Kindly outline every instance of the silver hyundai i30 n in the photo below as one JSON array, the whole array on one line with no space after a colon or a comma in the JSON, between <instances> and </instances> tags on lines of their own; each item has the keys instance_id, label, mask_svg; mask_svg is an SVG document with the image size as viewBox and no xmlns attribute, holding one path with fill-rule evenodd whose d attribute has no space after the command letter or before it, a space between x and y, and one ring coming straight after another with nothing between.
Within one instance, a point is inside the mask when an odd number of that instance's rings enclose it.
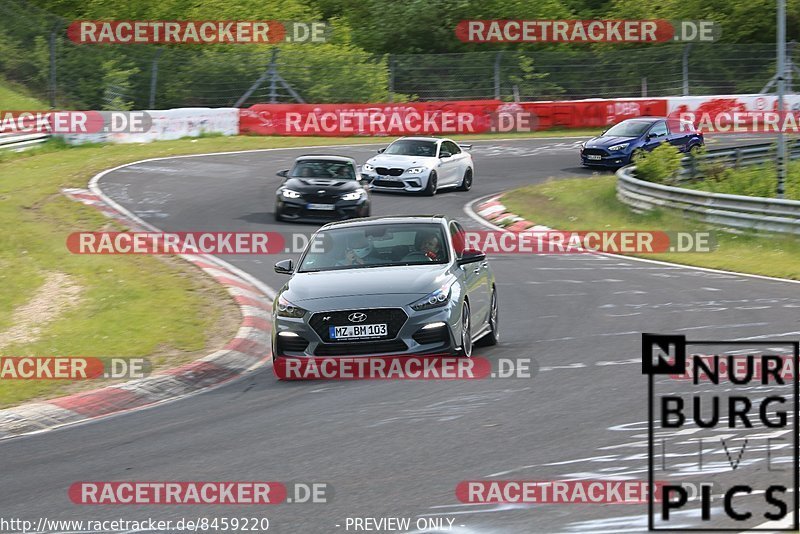
<instances>
[{"instance_id":1,"label":"silver hyundai i30 n","mask_svg":"<svg viewBox=\"0 0 800 534\"><path fill-rule=\"evenodd\" d=\"M298 262L283 260L274 265L276 272L292 276L275 297L273 307L272 349L275 358L291 358L417 354L443 354L471 356L473 343L479 339L488 346L498 343L498 302L494 276L484 253L476 249L464 248L464 230L458 223L441 216L405 216L372 218L326 224L314 234Z\"/></svg>"}]
</instances>

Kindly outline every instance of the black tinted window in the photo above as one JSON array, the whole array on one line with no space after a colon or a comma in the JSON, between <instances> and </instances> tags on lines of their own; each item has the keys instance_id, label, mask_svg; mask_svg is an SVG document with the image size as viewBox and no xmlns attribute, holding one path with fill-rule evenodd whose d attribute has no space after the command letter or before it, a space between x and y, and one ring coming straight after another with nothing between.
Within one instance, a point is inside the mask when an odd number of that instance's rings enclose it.
<instances>
[{"instance_id":1,"label":"black tinted window","mask_svg":"<svg viewBox=\"0 0 800 534\"><path fill-rule=\"evenodd\" d=\"M666 123L662 121L655 124L650 131L650 135L659 137L667 135L667 128Z\"/></svg>"},{"instance_id":2,"label":"black tinted window","mask_svg":"<svg viewBox=\"0 0 800 534\"><path fill-rule=\"evenodd\" d=\"M410 140L398 140L393 143L385 150L385 154L405 155L427 157L434 157L436 150L436 143L432 141Z\"/></svg>"},{"instance_id":3,"label":"black tinted window","mask_svg":"<svg viewBox=\"0 0 800 534\"><path fill-rule=\"evenodd\" d=\"M291 177L312 178L356 179L356 176L352 164L348 162L325 160L303 160L296 163L290 174Z\"/></svg>"}]
</instances>

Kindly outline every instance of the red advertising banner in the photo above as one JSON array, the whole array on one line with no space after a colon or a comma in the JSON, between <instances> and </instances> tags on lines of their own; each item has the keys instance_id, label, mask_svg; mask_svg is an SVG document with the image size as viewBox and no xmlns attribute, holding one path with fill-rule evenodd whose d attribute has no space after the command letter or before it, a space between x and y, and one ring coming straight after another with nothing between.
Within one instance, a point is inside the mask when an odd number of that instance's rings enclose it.
<instances>
[{"instance_id":1,"label":"red advertising banner","mask_svg":"<svg viewBox=\"0 0 800 534\"><path fill-rule=\"evenodd\" d=\"M772 135L777 133L794 134L800 133L800 95L785 95L784 100L784 111L778 111L778 101L776 95L716 95L699 97L677 97L669 99L668 112L670 118L691 124L698 130L704 133L727 134L759 133Z\"/></svg>"},{"instance_id":2,"label":"red advertising banner","mask_svg":"<svg viewBox=\"0 0 800 534\"><path fill-rule=\"evenodd\" d=\"M410 135L450 135L454 134L525 132L554 128L580 128L609 126L626 119L641 116L665 116L667 112L667 99L627 99L621 100L557 101L517 103L494 100L413 102L407 103L329 104L258 104L240 111L240 133L255 135L320 136L387 136Z\"/></svg>"},{"instance_id":3,"label":"red advertising banner","mask_svg":"<svg viewBox=\"0 0 800 534\"><path fill-rule=\"evenodd\" d=\"M518 104L525 110L536 114L540 130L557 127L568 128L589 128L610 126L626 119L644 116L667 116L667 99L616 99L614 100L589 100L567 101L531 102Z\"/></svg>"},{"instance_id":4,"label":"red advertising banner","mask_svg":"<svg viewBox=\"0 0 800 534\"><path fill-rule=\"evenodd\" d=\"M240 111L240 134L304 136L381 136L471 133L480 133L490 130L492 118L501 102L493 100L480 100L476 101L346 104L258 104Z\"/></svg>"}]
</instances>

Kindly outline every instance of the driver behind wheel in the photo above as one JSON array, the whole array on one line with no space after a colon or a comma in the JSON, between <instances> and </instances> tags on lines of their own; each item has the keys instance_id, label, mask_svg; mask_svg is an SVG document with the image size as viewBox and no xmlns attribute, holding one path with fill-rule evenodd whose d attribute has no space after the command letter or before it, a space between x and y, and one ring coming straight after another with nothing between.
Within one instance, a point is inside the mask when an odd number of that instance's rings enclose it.
<instances>
[{"instance_id":1,"label":"driver behind wheel","mask_svg":"<svg viewBox=\"0 0 800 534\"><path fill-rule=\"evenodd\" d=\"M354 236L348 240L344 258L338 261L337 265L342 266L363 265L376 262L376 260L371 254L373 251L373 245L370 240L363 236Z\"/></svg>"},{"instance_id":2,"label":"driver behind wheel","mask_svg":"<svg viewBox=\"0 0 800 534\"><path fill-rule=\"evenodd\" d=\"M439 236L434 233L422 233L422 232L417 235L416 244L417 249L425 255L430 261L438 261L441 253L441 245Z\"/></svg>"}]
</instances>

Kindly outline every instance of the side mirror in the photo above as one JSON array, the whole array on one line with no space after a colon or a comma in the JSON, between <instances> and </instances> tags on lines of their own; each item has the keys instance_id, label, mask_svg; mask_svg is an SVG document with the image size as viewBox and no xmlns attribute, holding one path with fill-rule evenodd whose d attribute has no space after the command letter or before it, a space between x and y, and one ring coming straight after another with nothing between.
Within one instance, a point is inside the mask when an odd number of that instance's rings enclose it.
<instances>
[{"instance_id":1,"label":"side mirror","mask_svg":"<svg viewBox=\"0 0 800 534\"><path fill-rule=\"evenodd\" d=\"M287 260L282 260L277 262L274 267L274 271L279 274L292 274L294 270L293 260L289 259L285 259Z\"/></svg>"},{"instance_id":2,"label":"side mirror","mask_svg":"<svg viewBox=\"0 0 800 534\"><path fill-rule=\"evenodd\" d=\"M477 262L482 261L486 258L486 254L482 250L476 249L464 249L461 256L457 261L458 265L463 265Z\"/></svg>"},{"instance_id":3,"label":"side mirror","mask_svg":"<svg viewBox=\"0 0 800 534\"><path fill-rule=\"evenodd\" d=\"M442 151L440 154L440 158L447 158L451 157L451 153L446 151Z\"/></svg>"},{"instance_id":4,"label":"side mirror","mask_svg":"<svg viewBox=\"0 0 800 534\"><path fill-rule=\"evenodd\" d=\"M284 178L288 176L289 170L287 169L283 170L282 170L276 173L277 176L284 177Z\"/></svg>"},{"instance_id":5,"label":"side mirror","mask_svg":"<svg viewBox=\"0 0 800 534\"><path fill-rule=\"evenodd\" d=\"M378 149L377 152L379 154L383 153L386 149L384 148L380 148L382 149Z\"/></svg>"}]
</instances>

